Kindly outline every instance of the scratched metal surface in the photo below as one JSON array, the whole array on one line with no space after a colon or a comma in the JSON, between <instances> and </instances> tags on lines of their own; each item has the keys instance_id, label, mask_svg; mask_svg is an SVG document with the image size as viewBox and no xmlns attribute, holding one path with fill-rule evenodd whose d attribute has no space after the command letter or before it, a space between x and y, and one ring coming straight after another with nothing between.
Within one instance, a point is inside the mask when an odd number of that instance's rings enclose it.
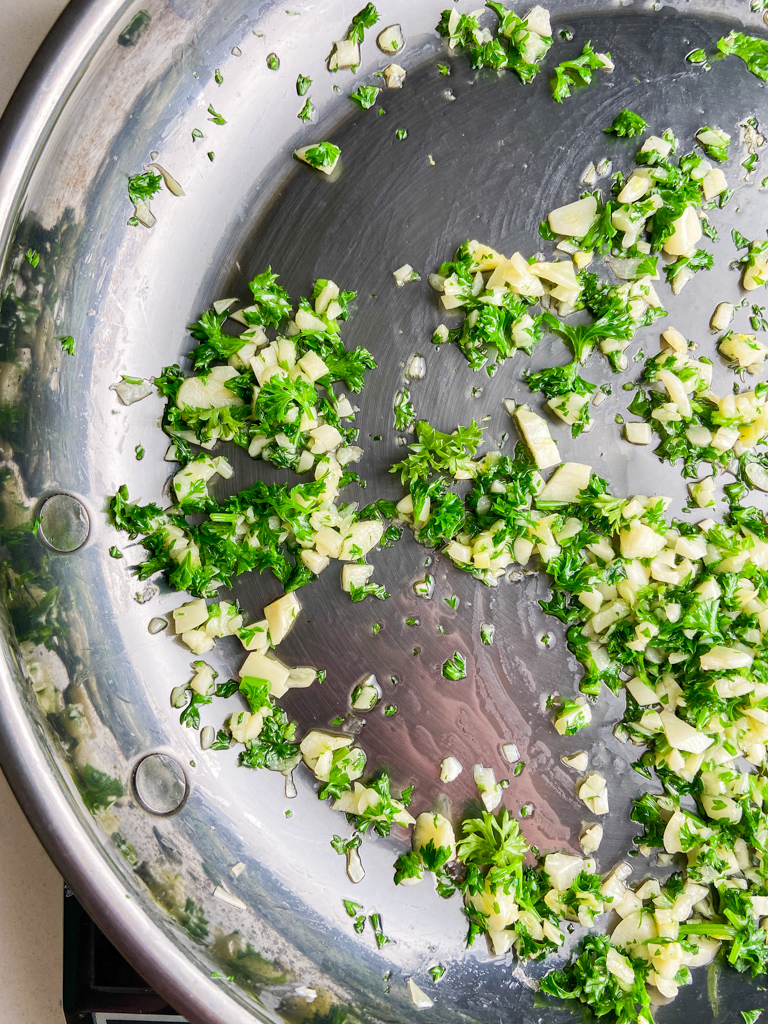
<instances>
[{"instance_id":1,"label":"scratched metal surface","mask_svg":"<svg viewBox=\"0 0 768 1024\"><path fill-rule=\"evenodd\" d=\"M344 340L369 347L379 363L359 404L365 493L344 492L349 501L402 494L388 466L403 453L393 429L392 401L412 353L426 356L426 376L411 387L417 413L443 429L486 416L486 444L509 451L515 439L500 400L526 397L522 354L489 375L472 373L457 350L428 341L441 316L425 277L468 236L529 255L542 246L536 227L549 209L579 194L582 169L606 155L626 169L635 146L601 134L621 106L641 111L656 132L672 126L685 148L704 122L725 127L766 111L764 88L734 58L705 71L687 66L683 56L736 26L765 27L743 2L648 4L552 3L558 61L577 53L587 40L613 56L617 69L558 107L551 100L546 72L524 90L511 74L473 73L464 59L452 56L450 78L437 74L445 48L434 32L438 3L382 2L382 24L403 23L407 87L381 96L386 116L356 110L346 94L386 63L370 38L357 76L326 74L322 60L357 8L355 3L282 4L153 0L140 38L117 40L140 4L76 3L55 31L4 122L3 285L2 509L6 531L33 517L42 497L61 488L79 496L91 515L91 538L76 554L32 558L44 588L59 587L54 666L63 709L44 717L33 697L7 615L0 692L0 755L24 806L55 859L103 927L165 996L195 1021L236 1024L251 1020L380 1021L565 1022L568 1009L537 1004L529 982L513 961L494 961L480 947L463 954L464 922L457 899L441 901L428 884L395 889L391 866L405 839L368 837L361 849L367 877L353 887L327 839L348 826L315 796L310 774L296 770L297 797L287 800L282 776L236 768L236 752L205 752L168 703L169 689L189 676L190 652L164 634L149 636L147 622L179 603L163 586L143 605L127 568L142 558L136 545L120 563L107 554L118 539L103 517L104 498L125 482L133 498L167 501L166 440L157 427L162 405L155 396L126 410L108 388L124 373L150 377L189 348L185 326L220 296L246 296L248 280L269 263L297 298L321 275L359 292ZM372 558L391 600L353 605L341 594L335 568L301 591L302 617L279 651L287 662L327 668L327 681L284 698L302 731L348 713L350 689L372 671L385 689L379 709L357 718L370 769L389 767L395 788L415 783L416 812L446 800L456 818L477 803L470 767L477 760L508 776L500 744L515 741L527 766L505 793L509 810L534 805L523 831L538 847L576 849L583 811L560 756L585 746L609 780L612 809L598 861L604 871L631 849L630 801L645 785L628 765L637 756L611 736L623 702L601 697L591 729L573 740L557 737L542 706L547 693L576 691L579 675L558 623L546 620L537 604L547 585L534 574L487 589L434 556L435 595L427 602L412 593L430 555L409 538ZM632 360L584 438L553 428L563 457L592 462L618 493L666 493L681 502L684 483L648 451L624 446L614 417L626 410L622 383L640 372ZM671 322L713 354L707 323L717 300L739 300L738 276L728 268L730 227L765 226L765 195L739 181L739 144L727 171L737 196L715 220L724 238L714 271L700 275L669 305ZM716 984L701 971L658 1021L734 1021L736 1010L765 1004L765 994L727 972ZM176 815L150 818L130 793L131 770L145 753L161 750L176 756L186 773L189 796ZM140 169L152 150L185 186L186 198L158 197L154 230L127 227L126 175ZM71 781L89 762L122 782L125 791L106 820L89 817ZM294 146L327 138L342 146L341 170L329 180L290 160ZM369 930L355 935L341 898L380 912L392 944L377 952ZM234 592L251 617L280 590L268 575L239 580ZM297 120L296 74L311 74L318 120L306 129ZM234 450L235 485L286 476ZM442 679L439 666L456 649L468 655L468 676L459 683ZM239 645L232 640L207 658L225 677L239 668ZM412 975L435 1001L434 1009L417 1014L404 986ZM451 752L466 768L450 787L439 783L439 761ZM397 290L390 272L407 261L421 272L422 282ZM561 360L565 350L555 342L539 345L533 368ZM629 353L656 351L658 329L641 330ZM202 723L218 726L237 701L202 709ZM16 570L28 568L28 547L10 542L5 553ZM243 936L263 958L234 956L233 931ZM55 334L77 336L77 359L62 357ZM219 883L239 898L245 909L227 907L211 895ZM38 274L18 259L29 244L43 252ZM208 924L196 930L185 917L186 900L194 900ZM492 648L478 643L483 620L497 627ZM438 959L449 969L436 987L426 969ZM118 835L135 847L137 864L120 857ZM226 116L225 128L207 122L208 102ZM592 380L611 375L595 356ZM73 741L72 715L89 721ZM282 59L277 73L265 67L272 50ZM213 971L236 977L232 984L210 979Z\"/></svg>"}]
</instances>

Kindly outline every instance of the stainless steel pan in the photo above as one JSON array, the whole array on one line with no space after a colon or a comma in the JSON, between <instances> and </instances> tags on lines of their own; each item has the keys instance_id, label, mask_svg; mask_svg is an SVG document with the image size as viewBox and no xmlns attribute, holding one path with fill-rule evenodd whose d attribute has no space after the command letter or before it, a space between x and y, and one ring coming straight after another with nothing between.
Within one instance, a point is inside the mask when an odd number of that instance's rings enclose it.
<instances>
[{"instance_id":1,"label":"stainless steel pan","mask_svg":"<svg viewBox=\"0 0 768 1024\"><path fill-rule=\"evenodd\" d=\"M267 1021L412 1021L418 1016L404 983L412 975L436 1002L423 1019L448 1022L566 1021L567 1008L538 1005L526 972L475 950L464 956L461 908L422 886L394 889L390 869L403 839L365 839L365 881L353 887L328 839L348 826L315 796L309 775L296 771L297 797L287 798L283 776L235 768L235 753L200 752L197 734L181 727L167 695L189 676L190 652L147 624L179 603L176 594L138 583L126 570L142 556L136 546L118 563L107 551L118 540L104 516L105 497L125 481L133 497L167 498L159 398L122 408L110 386L124 373L148 378L189 348L186 326L218 296L244 295L249 278L270 262L294 295L305 293L314 276L330 276L360 295L346 338L373 350L379 365L360 404L366 497L399 495L388 465L401 454L392 431L392 401L410 355L425 354L428 374L412 390L418 412L444 428L488 414L488 442L510 446L501 398L525 394L518 360L492 377L471 374L458 351L428 344L439 315L425 275L468 236L527 253L540 245L536 227L548 209L577 192L581 168L607 154L620 166L633 149L600 133L621 106L632 105L659 131L669 125L685 140L705 122L731 126L751 114L766 114L765 93L735 58L705 72L686 65L684 55L736 26L762 27L745 0L655 3L551 2L556 27L574 32L571 45L557 38L558 61L589 39L614 56L616 72L558 107L550 101L546 74L525 90L511 77L475 72L455 57L449 79L436 71L446 52L435 32L439 3L381 0L382 24L403 23L407 87L383 96L386 117L356 110L346 94L386 63L370 37L357 76L326 73L323 60L361 3L260 0L73 0L34 61L0 128L0 443L5 580L0 679L0 755L17 795L55 862L101 926L146 977L191 1020L221 1024ZM507 806L535 805L525 831L542 848L575 847L581 815L560 754L573 745L556 737L541 708L542 695L578 683L558 625L543 619L536 603L545 586L535 575L488 590L435 561L436 595L427 603L411 593L428 554L408 539L374 559L392 600L351 606L329 574L300 593L305 617L284 644L287 658L328 668L328 681L285 702L304 729L347 712L350 688L368 670L378 674L398 715L369 714L361 734L371 768L387 764L398 787L414 782L419 810L439 795L438 760L451 751L466 765L482 759L504 774L499 743L515 740L527 767L508 789ZM630 800L642 789L628 751L611 736L621 702L603 699L589 737L594 764L611 776L612 813L599 860L604 870L631 848ZM613 420L624 394L617 386L588 442L590 457L618 491L664 491L682 499L682 481L647 452L626 453ZM658 1020L733 1020L734 1009L763 1005L765 996L734 975L698 975ZM707 322L715 300L738 298L736 277L720 256L720 269L698 277L675 303L671 321L708 344ZM159 196L154 229L128 226L127 180L153 153L183 183L186 197ZM327 138L342 146L342 170L329 181L291 161L295 146ZM764 195L743 187L720 219L722 230L764 221ZM379 912L392 943L377 951L369 928L356 935L341 898ZM270 576L239 580L235 593L253 615L280 590ZM456 648L470 651L470 676L460 685L442 680L438 666ZM294 83L299 73L312 75L316 123L302 127ZM453 812L460 813L475 795L468 771L450 789ZM396 290L391 272L406 261L421 271L423 283ZM269 471L236 452L237 481L248 482ZM220 643L214 661L222 674L237 669L237 650ZM496 623L496 644L478 649L479 623ZM57 335L77 337L76 358L63 355ZM437 959L449 968L438 986L425 971ZM29 529L42 510L47 547ZM216 725L226 713L220 701L202 720ZM42 253L37 269L21 260L28 246ZM228 119L225 127L208 121L209 102ZM566 457L584 451L561 436ZM652 328L633 349L656 345ZM455 592L462 602L455 612L443 600ZM561 355L541 348L536 365Z\"/></svg>"}]
</instances>

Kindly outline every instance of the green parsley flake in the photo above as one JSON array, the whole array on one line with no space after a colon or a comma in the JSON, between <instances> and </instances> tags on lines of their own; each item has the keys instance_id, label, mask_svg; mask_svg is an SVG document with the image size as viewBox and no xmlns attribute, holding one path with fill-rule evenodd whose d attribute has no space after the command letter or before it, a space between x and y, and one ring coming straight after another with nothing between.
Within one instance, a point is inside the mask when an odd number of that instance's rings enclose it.
<instances>
[{"instance_id":1,"label":"green parsley flake","mask_svg":"<svg viewBox=\"0 0 768 1024\"><path fill-rule=\"evenodd\" d=\"M403 140L407 137L408 133L406 129L401 129L396 130L396 138L399 140Z\"/></svg>"},{"instance_id":2,"label":"green parsley flake","mask_svg":"<svg viewBox=\"0 0 768 1024\"><path fill-rule=\"evenodd\" d=\"M699 48L692 51L686 55L686 61L696 65L707 65L707 54L705 50L701 48Z\"/></svg>"},{"instance_id":3,"label":"green parsley flake","mask_svg":"<svg viewBox=\"0 0 768 1024\"><path fill-rule=\"evenodd\" d=\"M411 401L410 391L407 387L403 387L396 393L394 401L395 429L399 431L409 431L413 429L416 416L414 407Z\"/></svg>"},{"instance_id":4,"label":"green parsley flake","mask_svg":"<svg viewBox=\"0 0 768 1024\"><path fill-rule=\"evenodd\" d=\"M552 83L552 95L556 102L561 103L566 98L570 97L572 88L578 84L589 85L592 81L592 71L600 69L610 69L610 54L599 54L594 51L590 41L585 44L581 55L573 60L565 61L554 68L555 77Z\"/></svg>"},{"instance_id":5,"label":"green parsley flake","mask_svg":"<svg viewBox=\"0 0 768 1024\"><path fill-rule=\"evenodd\" d=\"M29 265L33 267L37 267L39 263L40 257L38 252L30 248L24 253L24 257Z\"/></svg>"},{"instance_id":6,"label":"green parsley flake","mask_svg":"<svg viewBox=\"0 0 768 1024\"><path fill-rule=\"evenodd\" d=\"M394 716L398 710L397 706L393 704L387 704L384 709L384 715L388 717Z\"/></svg>"},{"instance_id":7,"label":"green parsley flake","mask_svg":"<svg viewBox=\"0 0 768 1024\"><path fill-rule=\"evenodd\" d=\"M75 339L71 336L58 336L57 340L60 342L62 350L69 355L74 357L76 350L76 344Z\"/></svg>"},{"instance_id":8,"label":"green parsley flake","mask_svg":"<svg viewBox=\"0 0 768 1024\"><path fill-rule=\"evenodd\" d=\"M123 553L119 551L119 549L115 546L109 547L109 554L112 558L119 559L124 557Z\"/></svg>"},{"instance_id":9,"label":"green parsley flake","mask_svg":"<svg viewBox=\"0 0 768 1024\"><path fill-rule=\"evenodd\" d=\"M312 84L312 80L310 77L299 74L297 78L296 87L297 95L304 96L308 91Z\"/></svg>"},{"instance_id":10,"label":"green parsley flake","mask_svg":"<svg viewBox=\"0 0 768 1024\"><path fill-rule=\"evenodd\" d=\"M460 652L456 651L452 657L445 661L442 667L442 674L445 678L456 681L466 678L466 659Z\"/></svg>"},{"instance_id":11,"label":"green parsley flake","mask_svg":"<svg viewBox=\"0 0 768 1024\"><path fill-rule=\"evenodd\" d=\"M358 86L358 89L351 93L349 98L363 110L370 109L375 103L380 90L377 86Z\"/></svg>"},{"instance_id":12,"label":"green parsley flake","mask_svg":"<svg viewBox=\"0 0 768 1024\"><path fill-rule=\"evenodd\" d=\"M380 950L385 945L393 941L384 934L380 914L375 913L369 916L369 919L373 929L377 946Z\"/></svg>"},{"instance_id":13,"label":"green parsley flake","mask_svg":"<svg viewBox=\"0 0 768 1024\"><path fill-rule=\"evenodd\" d=\"M443 63L438 63L437 67L441 76L449 76L451 73L451 68L447 65Z\"/></svg>"},{"instance_id":14,"label":"green parsley flake","mask_svg":"<svg viewBox=\"0 0 768 1024\"><path fill-rule=\"evenodd\" d=\"M356 603L363 601L369 596L375 597L376 599L383 600L388 599L390 595L383 586L369 582L358 586L351 584L349 593L352 601Z\"/></svg>"},{"instance_id":15,"label":"green parsley flake","mask_svg":"<svg viewBox=\"0 0 768 1024\"><path fill-rule=\"evenodd\" d=\"M267 67L271 70L275 70L279 69L280 65L280 58L273 52L268 55L266 59Z\"/></svg>"},{"instance_id":16,"label":"green parsley flake","mask_svg":"<svg viewBox=\"0 0 768 1024\"><path fill-rule=\"evenodd\" d=\"M431 976L434 982L437 983L442 977L445 973L446 968L442 964L438 964L429 968L428 972Z\"/></svg>"},{"instance_id":17,"label":"green parsley flake","mask_svg":"<svg viewBox=\"0 0 768 1024\"><path fill-rule=\"evenodd\" d=\"M330 839L330 844L337 854L344 855L360 846L363 838L357 834L347 840L335 835ZM354 912L349 916L355 916Z\"/></svg>"},{"instance_id":18,"label":"green parsley flake","mask_svg":"<svg viewBox=\"0 0 768 1024\"><path fill-rule=\"evenodd\" d=\"M135 456L137 461L141 461L145 454L145 450L141 444L140 444L135 447Z\"/></svg>"},{"instance_id":19,"label":"green parsley flake","mask_svg":"<svg viewBox=\"0 0 768 1024\"><path fill-rule=\"evenodd\" d=\"M204 137L203 133L200 129L196 128L192 130L191 134L193 141L195 141Z\"/></svg>"},{"instance_id":20,"label":"green parsley flake","mask_svg":"<svg viewBox=\"0 0 768 1024\"><path fill-rule=\"evenodd\" d=\"M445 473L454 476L458 472L471 468L472 459L482 439L482 428L473 420L468 427L458 426L455 431L449 434L437 430L425 421L419 421L416 426L416 442L408 446L411 454L391 467L390 472L400 474L402 482L424 481L433 473Z\"/></svg>"},{"instance_id":21,"label":"green parsley flake","mask_svg":"<svg viewBox=\"0 0 768 1024\"><path fill-rule=\"evenodd\" d=\"M221 85L223 82L223 76L219 68L216 68L214 74L214 78L217 85Z\"/></svg>"},{"instance_id":22,"label":"green parsley flake","mask_svg":"<svg viewBox=\"0 0 768 1024\"><path fill-rule=\"evenodd\" d=\"M363 910L362 905L350 900L343 899L343 905L348 916L352 918L356 917L359 911Z\"/></svg>"},{"instance_id":23,"label":"green parsley flake","mask_svg":"<svg viewBox=\"0 0 768 1024\"><path fill-rule=\"evenodd\" d=\"M148 201L156 195L162 188L162 175L150 172L146 172L129 178L128 183L128 192L130 201L135 204Z\"/></svg>"},{"instance_id":24,"label":"green parsley flake","mask_svg":"<svg viewBox=\"0 0 768 1024\"><path fill-rule=\"evenodd\" d=\"M768 81L768 39L751 36L732 30L727 36L720 39L717 44L717 48L724 56L733 55L743 60L750 72L763 81Z\"/></svg>"},{"instance_id":25,"label":"green parsley flake","mask_svg":"<svg viewBox=\"0 0 768 1024\"><path fill-rule=\"evenodd\" d=\"M379 14L373 3L369 3L353 17L352 22L346 38L354 42L361 43L363 42L366 29L371 28L379 21Z\"/></svg>"},{"instance_id":26,"label":"green parsley flake","mask_svg":"<svg viewBox=\"0 0 768 1024\"><path fill-rule=\"evenodd\" d=\"M480 626L481 640L482 644L489 646L493 644L495 629L495 625L485 622Z\"/></svg>"},{"instance_id":27,"label":"green parsley flake","mask_svg":"<svg viewBox=\"0 0 768 1024\"><path fill-rule=\"evenodd\" d=\"M209 104L208 110L209 116L208 120L212 122L217 125L224 125L228 123L223 116L214 110L212 104Z\"/></svg>"},{"instance_id":28,"label":"green parsley flake","mask_svg":"<svg viewBox=\"0 0 768 1024\"><path fill-rule=\"evenodd\" d=\"M647 122L638 114L626 108L624 108L617 114L612 123L608 128L604 129L605 133L613 134L623 137L633 137L644 133L649 127Z\"/></svg>"},{"instance_id":29,"label":"green parsley flake","mask_svg":"<svg viewBox=\"0 0 768 1024\"><path fill-rule=\"evenodd\" d=\"M753 171L757 165L758 161L758 157L757 153L751 153L746 160L742 162L742 165L747 171L749 173Z\"/></svg>"},{"instance_id":30,"label":"green parsley flake","mask_svg":"<svg viewBox=\"0 0 768 1024\"><path fill-rule=\"evenodd\" d=\"M296 116L305 123L313 121L316 108L312 102L310 97L307 97L304 105L298 115Z\"/></svg>"}]
</instances>

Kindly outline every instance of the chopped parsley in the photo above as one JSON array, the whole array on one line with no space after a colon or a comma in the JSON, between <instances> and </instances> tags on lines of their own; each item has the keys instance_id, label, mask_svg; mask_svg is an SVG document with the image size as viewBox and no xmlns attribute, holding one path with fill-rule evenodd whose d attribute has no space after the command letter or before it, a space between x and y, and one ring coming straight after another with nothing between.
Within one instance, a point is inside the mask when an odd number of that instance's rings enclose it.
<instances>
[{"instance_id":1,"label":"chopped parsley","mask_svg":"<svg viewBox=\"0 0 768 1024\"><path fill-rule=\"evenodd\" d=\"M208 120L212 122L217 125L224 125L228 123L223 116L219 113L215 111L212 104L209 104L208 111L209 116Z\"/></svg>"},{"instance_id":2,"label":"chopped parsley","mask_svg":"<svg viewBox=\"0 0 768 1024\"><path fill-rule=\"evenodd\" d=\"M111 546L109 549L109 553L112 558L119 559L124 557L123 553L115 546Z\"/></svg>"},{"instance_id":3,"label":"chopped parsley","mask_svg":"<svg viewBox=\"0 0 768 1024\"><path fill-rule=\"evenodd\" d=\"M743 60L750 72L763 81L768 81L768 39L761 38L734 31L731 31L728 35L718 40L717 47L723 56L734 55Z\"/></svg>"},{"instance_id":4,"label":"chopped parsley","mask_svg":"<svg viewBox=\"0 0 768 1024\"><path fill-rule=\"evenodd\" d=\"M350 597L353 602L360 602L364 600L369 596L382 600L389 598L389 594L383 586L369 582L358 586L350 584Z\"/></svg>"},{"instance_id":5,"label":"chopped parsley","mask_svg":"<svg viewBox=\"0 0 768 1024\"><path fill-rule=\"evenodd\" d=\"M365 30L373 27L379 21L379 14L375 6L369 2L366 6L353 17L351 25L346 38L361 44L364 40Z\"/></svg>"},{"instance_id":6,"label":"chopped parsley","mask_svg":"<svg viewBox=\"0 0 768 1024\"><path fill-rule=\"evenodd\" d=\"M742 162L742 166L750 173L754 170L757 165L758 161L758 157L757 153L751 153L747 158L747 159Z\"/></svg>"},{"instance_id":7,"label":"chopped parsley","mask_svg":"<svg viewBox=\"0 0 768 1024\"><path fill-rule=\"evenodd\" d=\"M626 962L628 970L634 974L632 983L619 982L618 978L608 970L606 958L611 947L608 935L590 935L583 939L579 951L563 969L550 972L541 980L541 989L544 993L566 1000L579 1000L592 1010L598 1017L613 1012L617 1021L626 1023L643 1019L652 1020L650 1002L646 982L650 966L645 960L633 958L619 947L618 952Z\"/></svg>"},{"instance_id":8,"label":"chopped parsley","mask_svg":"<svg viewBox=\"0 0 768 1024\"><path fill-rule=\"evenodd\" d=\"M633 137L642 134L647 130L649 126L642 116L624 107L616 116L610 126L604 130L605 133L612 134L623 137Z\"/></svg>"},{"instance_id":9,"label":"chopped parsley","mask_svg":"<svg viewBox=\"0 0 768 1024\"><path fill-rule=\"evenodd\" d=\"M401 128L401 129L396 130L396 138L401 141L407 137L408 133L406 129Z\"/></svg>"},{"instance_id":10,"label":"chopped parsley","mask_svg":"<svg viewBox=\"0 0 768 1024\"><path fill-rule=\"evenodd\" d=\"M24 257L28 264L32 266L33 268L38 266L40 258L40 254L36 251L30 248L24 253Z\"/></svg>"},{"instance_id":11,"label":"chopped parsley","mask_svg":"<svg viewBox=\"0 0 768 1024\"><path fill-rule=\"evenodd\" d=\"M267 67L271 70L278 70L280 66L280 60L276 53L273 52L268 55L266 59Z\"/></svg>"},{"instance_id":12,"label":"chopped parsley","mask_svg":"<svg viewBox=\"0 0 768 1024\"><path fill-rule=\"evenodd\" d=\"M310 77L299 74L296 83L297 96L305 96L312 84L312 80Z\"/></svg>"},{"instance_id":13,"label":"chopped parsley","mask_svg":"<svg viewBox=\"0 0 768 1024\"><path fill-rule=\"evenodd\" d=\"M394 403L395 429L399 431L410 431L413 427L416 416L415 410L411 401L410 391L407 387L403 387L396 393Z\"/></svg>"},{"instance_id":14,"label":"chopped parsley","mask_svg":"<svg viewBox=\"0 0 768 1024\"><path fill-rule=\"evenodd\" d=\"M400 462L391 467L390 472L400 473L402 482L424 481L433 473L444 473L454 476L457 472L470 468L472 458L481 442L483 429L473 420L468 427L459 426L451 435L437 430L425 421L419 421L416 425L416 441L409 445L410 454Z\"/></svg>"},{"instance_id":15,"label":"chopped parsley","mask_svg":"<svg viewBox=\"0 0 768 1024\"><path fill-rule=\"evenodd\" d=\"M444 662L442 668L442 674L445 678L456 681L466 678L466 659L460 652L456 651L453 656Z\"/></svg>"},{"instance_id":16,"label":"chopped parsley","mask_svg":"<svg viewBox=\"0 0 768 1024\"><path fill-rule=\"evenodd\" d=\"M70 336L58 336L57 340L60 342L62 350L70 356L74 356L76 352L76 343L74 337Z\"/></svg>"},{"instance_id":17,"label":"chopped parsley","mask_svg":"<svg viewBox=\"0 0 768 1024\"><path fill-rule=\"evenodd\" d=\"M552 94L555 101L560 103L571 95L571 89L578 84L589 85L592 81L592 72L599 69L609 67L605 60L610 61L610 54L603 55L595 53L590 41L585 44L581 55L574 59L565 61L555 67L554 72L555 77L552 83Z\"/></svg>"},{"instance_id":18,"label":"chopped parsley","mask_svg":"<svg viewBox=\"0 0 768 1024\"><path fill-rule=\"evenodd\" d=\"M311 166L317 168L333 166L340 154L340 148L327 140L307 148L304 154L304 160Z\"/></svg>"},{"instance_id":19,"label":"chopped parsley","mask_svg":"<svg viewBox=\"0 0 768 1024\"><path fill-rule=\"evenodd\" d=\"M334 835L330 841L330 844L337 854L341 855L345 855L349 852L360 847L363 838L358 834L346 840L336 835ZM361 909L356 903L354 906ZM349 916L355 916L354 912Z\"/></svg>"},{"instance_id":20,"label":"chopped parsley","mask_svg":"<svg viewBox=\"0 0 768 1024\"><path fill-rule=\"evenodd\" d=\"M462 14L452 26L452 11L443 10L437 30L443 37L448 38L450 46L460 49L468 55L473 69L488 67L497 71L512 70L524 84L531 82L539 72L541 62L552 44L552 37L542 36L528 29L527 22L499 1L491 0L486 5L498 16L498 24L490 40L484 42L476 14Z\"/></svg>"},{"instance_id":21,"label":"chopped parsley","mask_svg":"<svg viewBox=\"0 0 768 1024\"><path fill-rule=\"evenodd\" d=\"M146 172L129 178L128 183L128 192L130 201L135 204L148 201L156 195L162 188L162 175L151 172Z\"/></svg>"},{"instance_id":22,"label":"chopped parsley","mask_svg":"<svg viewBox=\"0 0 768 1024\"><path fill-rule=\"evenodd\" d=\"M358 87L354 92L350 93L349 98L363 110L368 110L374 105L377 99L380 89L374 86L367 86L363 85Z\"/></svg>"},{"instance_id":23,"label":"chopped parsley","mask_svg":"<svg viewBox=\"0 0 768 1024\"><path fill-rule=\"evenodd\" d=\"M481 624L480 634L481 632L481 641L483 645L491 646L493 643L495 631L495 625L485 622Z\"/></svg>"},{"instance_id":24,"label":"chopped parsley","mask_svg":"<svg viewBox=\"0 0 768 1024\"><path fill-rule=\"evenodd\" d=\"M703 269L707 270L712 269L714 260L712 253L708 252L703 249L697 249L695 253L690 257L684 256L678 257L673 263L666 265L664 269L667 280L672 285L679 275L684 269L690 272L695 273Z\"/></svg>"},{"instance_id":25,"label":"chopped parsley","mask_svg":"<svg viewBox=\"0 0 768 1024\"><path fill-rule=\"evenodd\" d=\"M305 123L312 121L316 112L316 108L312 102L310 97L307 97L305 103L297 116L300 119Z\"/></svg>"}]
</instances>

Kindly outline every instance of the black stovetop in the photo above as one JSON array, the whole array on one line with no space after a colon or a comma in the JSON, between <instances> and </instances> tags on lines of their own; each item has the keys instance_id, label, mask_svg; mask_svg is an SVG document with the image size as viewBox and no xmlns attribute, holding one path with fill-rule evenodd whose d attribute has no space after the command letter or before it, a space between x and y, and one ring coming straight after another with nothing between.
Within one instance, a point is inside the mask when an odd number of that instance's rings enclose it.
<instances>
[{"instance_id":1,"label":"black stovetop","mask_svg":"<svg viewBox=\"0 0 768 1024\"><path fill-rule=\"evenodd\" d=\"M65 887L64 916L63 1004L67 1024L185 1024L185 1019L166 1003L165 999L154 991L122 956L97 927L69 889Z\"/></svg>"}]
</instances>

